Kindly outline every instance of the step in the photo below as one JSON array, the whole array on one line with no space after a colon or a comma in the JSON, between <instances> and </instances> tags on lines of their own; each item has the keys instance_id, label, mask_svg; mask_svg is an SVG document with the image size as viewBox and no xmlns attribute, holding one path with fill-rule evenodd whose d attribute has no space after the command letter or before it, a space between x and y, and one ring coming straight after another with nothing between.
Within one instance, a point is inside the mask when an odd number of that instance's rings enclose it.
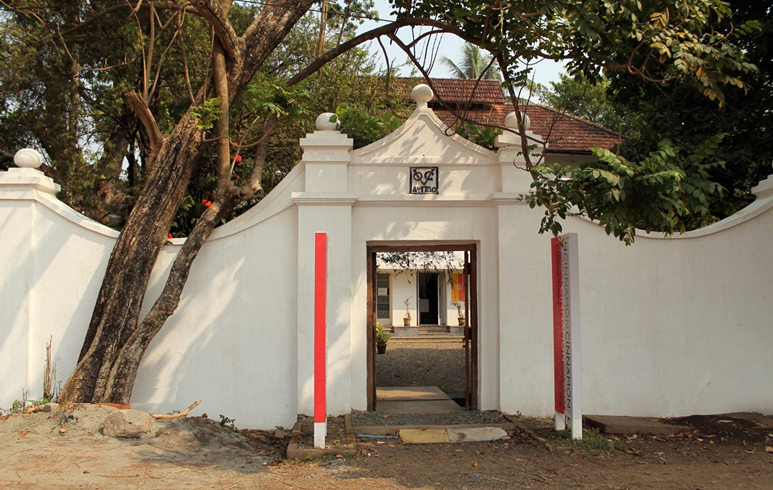
<instances>
[{"instance_id":1,"label":"step","mask_svg":"<svg viewBox=\"0 0 773 490\"><path fill-rule=\"evenodd\" d=\"M395 342L450 342L461 343L464 337L460 335L458 336L447 335L429 335L415 336L393 337L390 339L390 343Z\"/></svg>"}]
</instances>

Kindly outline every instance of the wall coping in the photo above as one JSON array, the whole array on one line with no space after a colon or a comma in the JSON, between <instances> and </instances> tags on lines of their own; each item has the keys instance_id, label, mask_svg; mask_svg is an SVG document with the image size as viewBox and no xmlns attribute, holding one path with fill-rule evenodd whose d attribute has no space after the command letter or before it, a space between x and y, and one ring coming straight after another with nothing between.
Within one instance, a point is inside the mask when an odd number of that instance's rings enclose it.
<instances>
[{"instance_id":1,"label":"wall coping","mask_svg":"<svg viewBox=\"0 0 773 490\"><path fill-rule=\"evenodd\" d=\"M0 172L0 200L25 200L36 201L65 219L87 230L112 238L118 238L119 232L93 220L79 213L56 198L54 194L62 188L50 178L45 176L41 171L30 168L11 168L6 172Z\"/></svg>"}]
</instances>

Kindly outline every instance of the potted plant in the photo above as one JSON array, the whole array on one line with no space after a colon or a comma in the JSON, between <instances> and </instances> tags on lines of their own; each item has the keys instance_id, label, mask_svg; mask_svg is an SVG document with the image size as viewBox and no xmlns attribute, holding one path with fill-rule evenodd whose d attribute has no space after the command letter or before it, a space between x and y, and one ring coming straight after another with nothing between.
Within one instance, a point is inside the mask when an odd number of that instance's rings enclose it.
<instances>
[{"instance_id":1,"label":"potted plant","mask_svg":"<svg viewBox=\"0 0 773 490\"><path fill-rule=\"evenodd\" d=\"M409 327L407 326L411 326L411 322L410 303L410 297L407 297L404 302L406 306L406 310L404 319L404 326Z\"/></svg>"},{"instance_id":2,"label":"potted plant","mask_svg":"<svg viewBox=\"0 0 773 490\"><path fill-rule=\"evenodd\" d=\"M377 322L376 327L376 337L375 337L377 349L378 354L385 354L387 344L390 338L389 334L381 323Z\"/></svg>"},{"instance_id":3,"label":"potted plant","mask_svg":"<svg viewBox=\"0 0 773 490\"><path fill-rule=\"evenodd\" d=\"M461 326L465 326L466 322L465 318L464 313L462 309L463 302L459 301L454 301L453 300L452 305L456 306L458 313L458 325Z\"/></svg>"}]
</instances>

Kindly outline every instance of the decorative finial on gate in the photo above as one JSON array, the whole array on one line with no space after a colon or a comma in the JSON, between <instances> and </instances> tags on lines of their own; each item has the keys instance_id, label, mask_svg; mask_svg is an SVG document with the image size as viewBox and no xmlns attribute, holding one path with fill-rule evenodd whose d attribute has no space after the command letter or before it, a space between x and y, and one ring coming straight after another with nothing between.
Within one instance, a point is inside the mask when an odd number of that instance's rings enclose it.
<instances>
[{"instance_id":1,"label":"decorative finial on gate","mask_svg":"<svg viewBox=\"0 0 773 490\"><path fill-rule=\"evenodd\" d=\"M428 85L424 84L419 84L413 88L410 95L413 100L417 103L417 108L422 109L427 108L427 103L432 99L434 95L432 89Z\"/></svg>"},{"instance_id":2,"label":"decorative finial on gate","mask_svg":"<svg viewBox=\"0 0 773 490\"><path fill-rule=\"evenodd\" d=\"M43 156L36 150L29 148L23 148L25 149L18 150L14 156L14 162L18 168L32 168L37 169L43 164Z\"/></svg>"},{"instance_id":3,"label":"decorative finial on gate","mask_svg":"<svg viewBox=\"0 0 773 490\"><path fill-rule=\"evenodd\" d=\"M335 114L330 112L326 112L321 114L316 118L315 122L315 126L318 131L333 131L340 130L340 124Z\"/></svg>"},{"instance_id":4,"label":"decorative finial on gate","mask_svg":"<svg viewBox=\"0 0 773 490\"><path fill-rule=\"evenodd\" d=\"M504 118L504 123L505 127L514 131L518 131L518 127L517 120L515 112L511 112ZM530 119L527 114L521 113L521 118L522 116L524 126L524 130L530 130Z\"/></svg>"}]
</instances>

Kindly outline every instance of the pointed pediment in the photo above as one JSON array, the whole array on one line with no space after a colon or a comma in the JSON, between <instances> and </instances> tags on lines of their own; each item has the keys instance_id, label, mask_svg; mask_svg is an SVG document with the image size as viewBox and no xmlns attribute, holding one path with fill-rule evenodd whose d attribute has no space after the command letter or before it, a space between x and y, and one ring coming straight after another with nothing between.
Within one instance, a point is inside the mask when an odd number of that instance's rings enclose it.
<instances>
[{"instance_id":1,"label":"pointed pediment","mask_svg":"<svg viewBox=\"0 0 773 490\"><path fill-rule=\"evenodd\" d=\"M388 136L367 146L353 152L353 163L358 164L376 163L393 164L477 164L494 162L495 153L471 142L456 134L441 122L430 108L417 108L409 119L399 128Z\"/></svg>"}]
</instances>

